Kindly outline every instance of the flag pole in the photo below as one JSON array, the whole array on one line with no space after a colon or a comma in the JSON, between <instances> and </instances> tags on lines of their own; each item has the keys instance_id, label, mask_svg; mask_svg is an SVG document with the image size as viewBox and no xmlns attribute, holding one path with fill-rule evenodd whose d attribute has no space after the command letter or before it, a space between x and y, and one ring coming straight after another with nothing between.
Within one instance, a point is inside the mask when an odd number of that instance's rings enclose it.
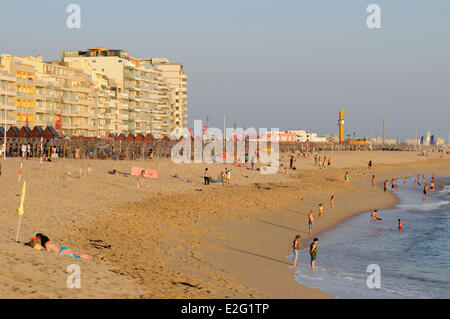
<instances>
[{"instance_id":1,"label":"flag pole","mask_svg":"<svg viewBox=\"0 0 450 319\"><path fill-rule=\"evenodd\" d=\"M16 243L20 242L18 240L20 227L21 221L21 215L19 216L18 225L16 237Z\"/></svg>"}]
</instances>

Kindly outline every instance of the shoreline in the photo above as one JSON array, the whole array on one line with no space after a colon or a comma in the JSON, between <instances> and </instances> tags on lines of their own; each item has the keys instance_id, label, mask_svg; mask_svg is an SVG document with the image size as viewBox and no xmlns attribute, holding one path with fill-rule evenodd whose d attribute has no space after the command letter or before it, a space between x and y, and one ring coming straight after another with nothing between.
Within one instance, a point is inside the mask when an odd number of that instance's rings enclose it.
<instances>
[{"instance_id":1,"label":"shoreline","mask_svg":"<svg viewBox=\"0 0 450 319\"><path fill-rule=\"evenodd\" d=\"M292 267L285 267L292 265L290 260L286 258L289 254L278 254L277 249L264 249L259 253L251 253L245 249L241 249L239 254L228 252L228 255L221 258L219 254L209 250L206 254L211 256L210 260L214 259L223 261L229 259L242 258L242 253L247 254L252 254L260 260L263 258L273 261L280 262L284 261L284 265L276 272L271 267L271 273L269 273L253 268L248 270L243 274L239 272L243 269L236 269L233 265L227 264L233 274L242 281L265 292L261 298L289 299L294 298L333 298L333 296L317 288L306 286L295 281ZM320 247L320 237L322 233L336 228L340 224L353 217L360 214L367 213L374 209L383 210L390 210L395 208L398 203L398 198L396 194L388 191L388 194L384 194L382 183L375 186L381 194L380 198L373 198L370 192L361 191L356 197L365 196L361 199L366 201L366 205L372 209L357 207L353 208L349 214L323 226L319 225L318 232L307 238L318 237ZM396 178L407 178L416 176L412 169L394 169L387 172L385 177L396 175ZM253 227L248 224L240 227L237 223L231 223L222 231L230 233L235 233L237 228L241 231L246 231L254 236L256 234L250 229ZM287 229L292 231L292 238L284 237L283 240L275 240L277 246L284 244L289 245L289 239L291 239L296 235L294 229ZM272 283L269 285L261 281L260 276L270 276ZM426 175L431 175L432 172L441 171L440 169L430 168L432 171L427 170ZM272 284L282 279L283 283L278 283L279 289L273 287ZM379 199L384 200L386 196L390 196L389 201L380 204ZM251 267L248 259L243 267ZM274 218L269 214L264 214L267 219ZM300 250L304 249L308 245L301 245ZM304 243L304 232L300 232ZM264 233L269 230L266 228L261 231ZM343 196L352 197L348 194ZM446 174L450 174L448 169ZM262 236L256 240L261 240ZM256 249L254 244L252 249ZM222 253L227 250L221 250ZM271 255L276 257L267 257ZM275 264L271 262L272 266Z\"/></svg>"}]
</instances>

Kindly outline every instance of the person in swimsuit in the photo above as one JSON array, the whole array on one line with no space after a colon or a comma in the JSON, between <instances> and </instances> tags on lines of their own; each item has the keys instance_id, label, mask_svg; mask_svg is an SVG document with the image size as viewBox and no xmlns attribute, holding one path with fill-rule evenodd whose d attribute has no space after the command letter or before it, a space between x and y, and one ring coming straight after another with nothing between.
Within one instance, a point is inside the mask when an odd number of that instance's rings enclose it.
<instances>
[{"instance_id":1,"label":"person in swimsuit","mask_svg":"<svg viewBox=\"0 0 450 319\"><path fill-rule=\"evenodd\" d=\"M330 202L330 206L332 210L334 207L334 195L331 195Z\"/></svg>"},{"instance_id":2,"label":"person in swimsuit","mask_svg":"<svg viewBox=\"0 0 450 319\"><path fill-rule=\"evenodd\" d=\"M92 256L84 254L77 253L73 251L66 247L62 247L58 246L46 236L40 233L37 233L35 237L41 240L41 246L47 251L53 252L57 252L59 254L71 257L77 258L81 258L91 260L95 260Z\"/></svg>"},{"instance_id":3,"label":"person in swimsuit","mask_svg":"<svg viewBox=\"0 0 450 319\"><path fill-rule=\"evenodd\" d=\"M375 175L372 175L372 187L375 187L376 181Z\"/></svg>"},{"instance_id":4,"label":"person in swimsuit","mask_svg":"<svg viewBox=\"0 0 450 319\"><path fill-rule=\"evenodd\" d=\"M383 219L378 216L378 211L376 210L373 211L371 215L372 221L376 221L381 220Z\"/></svg>"},{"instance_id":5,"label":"person in swimsuit","mask_svg":"<svg viewBox=\"0 0 450 319\"><path fill-rule=\"evenodd\" d=\"M319 204L318 208L319 212L319 217L322 216L323 210L323 204Z\"/></svg>"},{"instance_id":6,"label":"person in swimsuit","mask_svg":"<svg viewBox=\"0 0 450 319\"><path fill-rule=\"evenodd\" d=\"M294 256L294 260L293 265L296 266L298 265L299 249L299 241L301 237L300 235L296 235L295 240L294 238L292 249L293 247Z\"/></svg>"},{"instance_id":7,"label":"person in swimsuit","mask_svg":"<svg viewBox=\"0 0 450 319\"><path fill-rule=\"evenodd\" d=\"M313 242L310 244L310 248L309 252L311 259L311 270L314 270L315 262L317 255L317 246L318 238L314 238Z\"/></svg>"},{"instance_id":8,"label":"person in swimsuit","mask_svg":"<svg viewBox=\"0 0 450 319\"><path fill-rule=\"evenodd\" d=\"M428 185L429 184L425 183L423 191L423 198L426 199L428 198Z\"/></svg>"},{"instance_id":9,"label":"person in swimsuit","mask_svg":"<svg viewBox=\"0 0 450 319\"><path fill-rule=\"evenodd\" d=\"M371 169L372 165L372 160L370 160L368 164L368 169Z\"/></svg>"},{"instance_id":10,"label":"person in swimsuit","mask_svg":"<svg viewBox=\"0 0 450 319\"><path fill-rule=\"evenodd\" d=\"M308 215L308 221L309 229L309 233L310 235L314 234L312 232L312 228L314 220L314 210L311 209L309 214Z\"/></svg>"},{"instance_id":11,"label":"person in swimsuit","mask_svg":"<svg viewBox=\"0 0 450 319\"><path fill-rule=\"evenodd\" d=\"M387 192L388 184L388 180L386 179L384 183L384 192L386 193Z\"/></svg>"},{"instance_id":12,"label":"person in swimsuit","mask_svg":"<svg viewBox=\"0 0 450 319\"><path fill-rule=\"evenodd\" d=\"M346 172L345 177L345 182L349 182L349 174L350 173Z\"/></svg>"},{"instance_id":13,"label":"person in swimsuit","mask_svg":"<svg viewBox=\"0 0 450 319\"><path fill-rule=\"evenodd\" d=\"M391 179L391 187L393 193L395 190L395 180L393 179Z\"/></svg>"},{"instance_id":14,"label":"person in swimsuit","mask_svg":"<svg viewBox=\"0 0 450 319\"><path fill-rule=\"evenodd\" d=\"M398 226L400 233L402 230L402 226L403 224L399 218L398 221Z\"/></svg>"},{"instance_id":15,"label":"person in swimsuit","mask_svg":"<svg viewBox=\"0 0 450 319\"><path fill-rule=\"evenodd\" d=\"M434 181L433 179L430 183L430 193L434 193L435 183L434 185Z\"/></svg>"}]
</instances>

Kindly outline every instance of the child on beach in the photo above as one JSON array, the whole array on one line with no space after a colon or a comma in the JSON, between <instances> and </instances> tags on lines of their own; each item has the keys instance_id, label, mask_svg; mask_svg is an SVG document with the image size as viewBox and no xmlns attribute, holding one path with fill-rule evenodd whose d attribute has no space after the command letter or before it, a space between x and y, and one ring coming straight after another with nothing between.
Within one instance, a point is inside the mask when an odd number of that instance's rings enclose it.
<instances>
[{"instance_id":1,"label":"child on beach","mask_svg":"<svg viewBox=\"0 0 450 319\"><path fill-rule=\"evenodd\" d=\"M315 262L317 255L317 248L318 238L314 238L313 242L310 244L310 248L309 252L311 259L311 270L314 270Z\"/></svg>"},{"instance_id":2,"label":"child on beach","mask_svg":"<svg viewBox=\"0 0 450 319\"><path fill-rule=\"evenodd\" d=\"M319 208L318 206L319 212L319 217L321 217L323 212L323 204L319 204Z\"/></svg>"},{"instance_id":3,"label":"child on beach","mask_svg":"<svg viewBox=\"0 0 450 319\"><path fill-rule=\"evenodd\" d=\"M378 211L376 210L373 211L371 215L372 221L376 221L380 220L380 221L383 219L378 216Z\"/></svg>"},{"instance_id":4,"label":"child on beach","mask_svg":"<svg viewBox=\"0 0 450 319\"><path fill-rule=\"evenodd\" d=\"M311 209L309 214L308 215L308 219L309 233L310 235L314 234L312 233L312 229L314 218L314 210Z\"/></svg>"},{"instance_id":5,"label":"child on beach","mask_svg":"<svg viewBox=\"0 0 450 319\"><path fill-rule=\"evenodd\" d=\"M299 241L301 237L300 235L296 235L295 240L294 238L292 249L293 247L294 256L294 260L293 265L296 266L298 265L299 249Z\"/></svg>"}]
</instances>

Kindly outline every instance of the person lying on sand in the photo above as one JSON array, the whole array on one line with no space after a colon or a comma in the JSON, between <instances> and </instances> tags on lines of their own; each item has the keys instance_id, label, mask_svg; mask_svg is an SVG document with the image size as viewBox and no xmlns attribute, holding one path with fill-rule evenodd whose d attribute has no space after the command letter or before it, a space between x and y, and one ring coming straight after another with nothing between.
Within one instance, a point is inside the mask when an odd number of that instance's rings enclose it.
<instances>
[{"instance_id":1,"label":"person lying on sand","mask_svg":"<svg viewBox=\"0 0 450 319\"><path fill-rule=\"evenodd\" d=\"M62 247L58 246L46 236L40 233L39 233L34 237L41 241L41 246L43 247L45 251L56 252L59 254L71 257L77 258L81 258L91 260L95 260L92 256L84 254L77 253L73 251L66 247Z\"/></svg>"},{"instance_id":2,"label":"person lying on sand","mask_svg":"<svg viewBox=\"0 0 450 319\"><path fill-rule=\"evenodd\" d=\"M117 175L121 175L125 177L129 177L131 175L128 173L123 173L118 171L114 169L110 171L107 172L110 174Z\"/></svg>"}]
</instances>

